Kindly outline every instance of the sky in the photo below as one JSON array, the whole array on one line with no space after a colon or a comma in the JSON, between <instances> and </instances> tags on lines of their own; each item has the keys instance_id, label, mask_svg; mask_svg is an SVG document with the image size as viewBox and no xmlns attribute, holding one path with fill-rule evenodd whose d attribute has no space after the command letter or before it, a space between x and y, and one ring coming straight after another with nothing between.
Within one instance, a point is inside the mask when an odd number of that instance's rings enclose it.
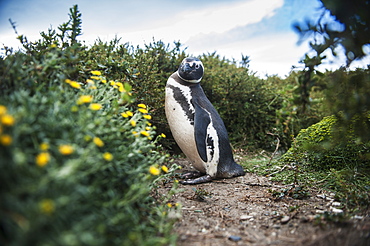
<instances>
[{"instance_id":1,"label":"sky","mask_svg":"<svg viewBox=\"0 0 370 246\"><path fill-rule=\"evenodd\" d=\"M288 75L293 66L302 67L299 62L309 50L308 42L298 44L299 36L293 31L292 24L296 22L302 22L308 19L318 17L321 13L320 7L321 3L317 0L188 0L184 1L172 0L107 0L101 1L91 0L0 0L0 44L17 48L19 43L9 21L9 17L16 24L18 33L26 36L29 41L40 39L40 31L46 31L51 27L56 29L59 25L69 20L69 8L77 3L82 16L82 25L83 35L78 38L91 45L98 38L104 41L111 41L116 35L124 43L128 42L135 46L161 40L166 43L180 42L188 54L195 56L215 52L221 56L230 59L241 60L242 55L250 57L250 69L258 75L278 75L282 77ZM324 64L322 68L335 69L345 64L343 59L334 64L330 63ZM370 63L369 57L354 66L363 66Z\"/></svg>"}]
</instances>

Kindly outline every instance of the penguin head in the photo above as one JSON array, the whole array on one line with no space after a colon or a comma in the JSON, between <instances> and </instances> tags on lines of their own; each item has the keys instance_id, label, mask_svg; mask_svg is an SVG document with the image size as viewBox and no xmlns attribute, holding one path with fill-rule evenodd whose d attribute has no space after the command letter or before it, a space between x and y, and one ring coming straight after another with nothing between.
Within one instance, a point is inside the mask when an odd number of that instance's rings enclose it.
<instances>
[{"instance_id":1,"label":"penguin head","mask_svg":"<svg viewBox=\"0 0 370 246\"><path fill-rule=\"evenodd\" d=\"M203 76L204 70L202 62L197 58L191 57L186 57L182 62L179 67L177 72L179 77L183 80L187 82L194 83L199 83L201 80Z\"/></svg>"}]
</instances>

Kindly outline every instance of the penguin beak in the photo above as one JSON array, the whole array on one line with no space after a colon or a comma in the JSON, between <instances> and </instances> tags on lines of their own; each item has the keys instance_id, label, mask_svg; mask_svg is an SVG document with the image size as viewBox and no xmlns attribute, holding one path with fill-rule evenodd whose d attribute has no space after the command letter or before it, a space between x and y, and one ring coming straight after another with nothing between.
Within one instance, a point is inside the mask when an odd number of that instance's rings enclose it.
<instances>
[{"instance_id":1,"label":"penguin beak","mask_svg":"<svg viewBox=\"0 0 370 246\"><path fill-rule=\"evenodd\" d=\"M189 64L190 63L185 63L182 69L184 73L185 72L190 72L192 69Z\"/></svg>"}]
</instances>

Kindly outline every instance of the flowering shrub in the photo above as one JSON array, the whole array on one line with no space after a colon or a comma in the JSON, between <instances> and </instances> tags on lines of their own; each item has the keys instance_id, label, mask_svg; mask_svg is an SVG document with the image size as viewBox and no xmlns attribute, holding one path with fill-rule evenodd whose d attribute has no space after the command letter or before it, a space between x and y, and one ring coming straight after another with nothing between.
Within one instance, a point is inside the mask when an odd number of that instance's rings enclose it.
<instances>
[{"instance_id":1,"label":"flowering shrub","mask_svg":"<svg viewBox=\"0 0 370 246\"><path fill-rule=\"evenodd\" d=\"M0 68L0 172L0 193L2 201L0 205L0 245L7 245L159 245L168 244L175 239L170 235L171 223L165 212L169 209L166 203L159 204L149 195L155 181L173 169L164 166L166 157L155 143L165 135L158 135L152 121L151 111L144 102L134 103L134 97L131 86L124 80L111 79L102 71L81 66L78 56L85 48L75 40L78 30L73 30L72 23L79 24L77 9L71 9L71 22L61 26L74 33L69 43L64 36L63 43L59 43L56 35L50 37L44 34L44 39L32 44L24 43L27 48L25 53L19 52L1 59Z\"/></svg>"}]
</instances>

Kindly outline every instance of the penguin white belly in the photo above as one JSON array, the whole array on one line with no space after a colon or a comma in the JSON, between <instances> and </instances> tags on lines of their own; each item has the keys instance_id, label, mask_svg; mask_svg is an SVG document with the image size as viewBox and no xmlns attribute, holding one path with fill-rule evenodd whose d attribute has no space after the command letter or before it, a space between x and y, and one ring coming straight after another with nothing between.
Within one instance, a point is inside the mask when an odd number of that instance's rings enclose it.
<instances>
[{"instance_id":1,"label":"penguin white belly","mask_svg":"<svg viewBox=\"0 0 370 246\"><path fill-rule=\"evenodd\" d=\"M199 171L206 173L206 165L203 161L199 155L196 145L194 133L194 122L190 121L188 116L184 110L179 102L175 100L174 91L171 87L166 87L166 91L165 108L166 115L172 134L177 143L185 155L191 160L194 167ZM176 88L180 89L181 92L187 99L186 95L190 95L190 89L186 86L180 85L171 78L167 83L171 85L176 83ZM189 99L188 103L190 112L194 115L194 109Z\"/></svg>"}]
</instances>

